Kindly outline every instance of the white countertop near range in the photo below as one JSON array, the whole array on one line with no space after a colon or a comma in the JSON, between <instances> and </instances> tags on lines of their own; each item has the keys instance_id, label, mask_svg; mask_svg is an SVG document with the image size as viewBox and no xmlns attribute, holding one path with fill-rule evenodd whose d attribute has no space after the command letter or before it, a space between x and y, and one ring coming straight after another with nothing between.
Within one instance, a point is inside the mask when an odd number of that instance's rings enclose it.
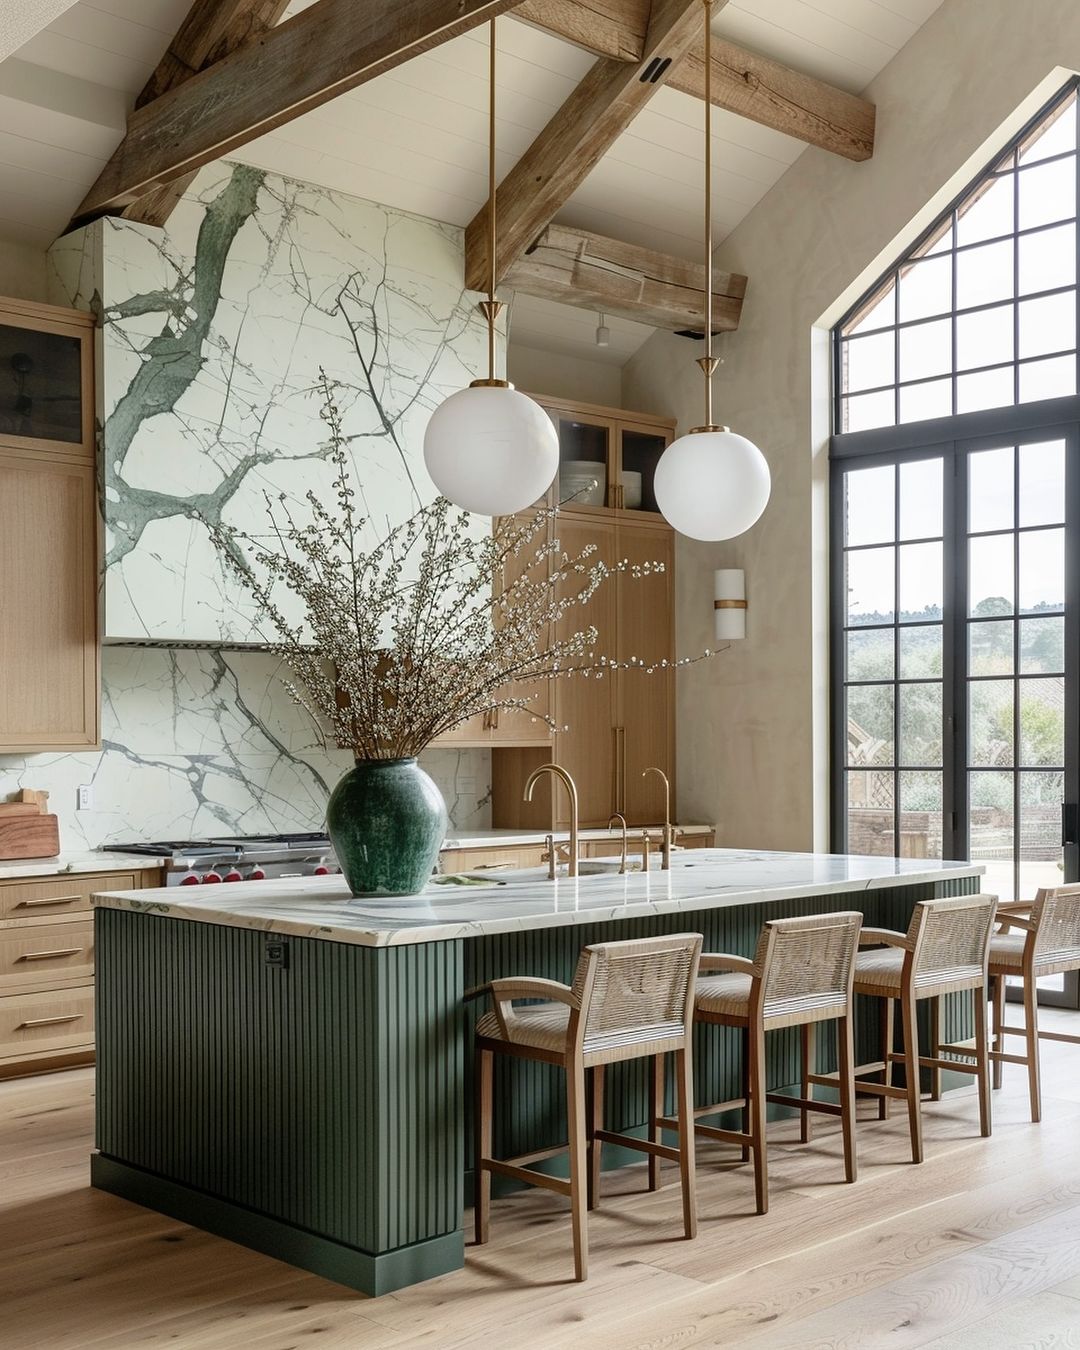
<instances>
[{"instance_id":1,"label":"white countertop near range","mask_svg":"<svg viewBox=\"0 0 1080 1350\"><path fill-rule=\"evenodd\" d=\"M394 946L625 919L635 917L892 887L982 875L982 865L949 861L700 848L675 855L671 870L546 880L521 878L521 873L482 888L430 884L421 895L412 898L352 899L340 877L249 882L241 887L150 889L94 895L93 905L166 917L367 946Z\"/></svg>"},{"instance_id":2,"label":"white countertop near range","mask_svg":"<svg viewBox=\"0 0 1080 1350\"><path fill-rule=\"evenodd\" d=\"M67 874L94 874L116 871L151 870L163 867L166 861L165 857L160 857L95 850L79 852L65 852L51 858L0 861L0 881L26 879Z\"/></svg>"}]
</instances>

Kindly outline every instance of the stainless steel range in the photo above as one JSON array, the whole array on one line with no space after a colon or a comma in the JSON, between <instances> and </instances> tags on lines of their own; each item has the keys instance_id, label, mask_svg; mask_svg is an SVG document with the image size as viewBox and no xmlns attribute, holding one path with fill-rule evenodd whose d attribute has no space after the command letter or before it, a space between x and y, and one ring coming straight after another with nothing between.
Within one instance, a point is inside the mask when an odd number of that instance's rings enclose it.
<instances>
[{"instance_id":1,"label":"stainless steel range","mask_svg":"<svg viewBox=\"0 0 1080 1350\"><path fill-rule=\"evenodd\" d=\"M201 841L166 841L110 844L102 847L106 850L166 858L166 882L167 886L226 883L335 874L340 871L327 836L314 834L279 834L233 838L218 838Z\"/></svg>"}]
</instances>

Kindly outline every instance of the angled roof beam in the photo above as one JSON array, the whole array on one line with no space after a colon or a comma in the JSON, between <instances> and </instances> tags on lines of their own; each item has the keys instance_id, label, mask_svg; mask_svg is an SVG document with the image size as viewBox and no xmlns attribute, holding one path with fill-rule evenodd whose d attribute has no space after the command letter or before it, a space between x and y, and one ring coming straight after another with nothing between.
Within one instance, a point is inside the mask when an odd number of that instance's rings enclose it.
<instances>
[{"instance_id":1,"label":"angled roof beam","mask_svg":"<svg viewBox=\"0 0 1080 1350\"><path fill-rule=\"evenodd\" d=\"M857 162L872 156L876 110L870 102L719 38L713 38L713 105ZM642 0L524 0L514 16L607 59L639 61L643 42ZM704 96L704 67L702 43L698 41L668 79L670 87L700 98Z\"/></svg>"},{"instance_id":2,"label":"angled roof beam","mask_svg":"<svg viewBox=\"0 0 1080 1350\"><path fill-rule=\"evenodd\" d=\"M183 83L132 113L126 136L75 214L74 225L120 210L147 193L228 154L273 129L514 7L516 0L364 0L318 0L311 7L255 38Z\"/></svg>"},{"instance_id":3,"label":"angled roof beam","mask_svg":"<svg viewBox=\"0 0 1080 1350\"><path fill-rule=\"evenodd\" d=\"M644 46L639 63L599 58L497 189L498 249L494 267L499 280L529 247L667 78L673 66L689 51L703 24L703 0L654 0ZM479 290L486 288L489 271L488 209L487 202L466 228L466 286Z\"/></svg>"},{"instance_id":4,"label":"angled roof beam","mask_svg":"<svg viewBox=\"0 0 1080 1350\"><path fill-rule=\"evenodd\" d=\"M137 109L185 83L194 75L276 25L289 4L289 0L193 0L192 6L173 40L136 101ZM150 191L122 211L124 218L162 227L196 175L194 171Z\"/></svg>"}]
</instances>

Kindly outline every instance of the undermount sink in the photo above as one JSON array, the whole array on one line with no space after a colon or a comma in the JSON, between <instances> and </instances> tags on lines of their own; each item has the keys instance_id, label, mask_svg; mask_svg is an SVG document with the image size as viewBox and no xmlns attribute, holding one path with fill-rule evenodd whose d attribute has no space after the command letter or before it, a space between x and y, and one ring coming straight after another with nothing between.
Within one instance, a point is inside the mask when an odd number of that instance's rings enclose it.
<instances>
[{"instance_id":1,"label":"undermount sink","mask_svg":"<svg viewBox=\"0 0 1080 1350\"><path fill-rule=\"evenodd\" d=\"M550 884L548 869L545 865L532 868L490 867L461 873L466 878L515 885L537 883ZM618 875L620 871L620 859L616 857L584 859L579 860L579 881L602 876ZM641 873L641 858L632 856L627 860L626 873ZM557 866L557 880L568 879L567 863L563 862ZM650 871L659 870L661 859L657 856L650 858Z\"/></svg>"}]
</instances>

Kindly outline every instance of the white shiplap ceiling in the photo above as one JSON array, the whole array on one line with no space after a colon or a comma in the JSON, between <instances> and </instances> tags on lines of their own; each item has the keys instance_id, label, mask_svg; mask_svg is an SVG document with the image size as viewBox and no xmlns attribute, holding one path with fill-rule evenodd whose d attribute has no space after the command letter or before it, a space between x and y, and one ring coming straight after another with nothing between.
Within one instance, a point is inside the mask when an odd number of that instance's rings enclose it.
<instances>
[{"instance_id":1,"label":"white shiplap ceiling","mask_svg":"<svg viewBox=\"0 0 1080 1350\"><path fill-rule=\"evenodd\" d=\"M121 136L124 116L190 7L184 0L0 0L0 24L16 12L55 18L0 64L0 236L46 246L60 232ZM253 143L237 156L261 167L456 224L466 224L486 200L486 31L481 29L438 48ZM691 258L700 250L701 110L695 99L662 89L559 213L565 222ZM730 0L715 22L716 33L854 92L862 90L940 4L936 0ZM508 19L499 24L498 131L500 176L519 158L592 63L589 55L545 33ZM718 110L715 115L715 231L719 241L747 214L805 148L798 141ZM604 351L593 346L594 316L521 296L514 307L513 338L523 344L624 362L652 329L610 320L613 345ZM287 13L296 13L314 0L295 0Z\"/></svg>"}]
</instances>

